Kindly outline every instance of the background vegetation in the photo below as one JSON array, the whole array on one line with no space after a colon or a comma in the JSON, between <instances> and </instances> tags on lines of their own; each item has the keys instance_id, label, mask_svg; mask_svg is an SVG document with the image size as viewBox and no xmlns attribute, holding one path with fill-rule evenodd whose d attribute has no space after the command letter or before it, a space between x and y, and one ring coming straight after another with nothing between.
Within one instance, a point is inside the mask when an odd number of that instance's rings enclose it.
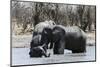
<instances>
[{"instance_id":1,"label":"background vegetation","mask_svg":"<svg viewBox=\"0 0 100 67\"><path fill-rule=\"evenodd\" d=\"M46 20L53 20L56 24L60 24L66 26L73 26L75 25L79 27L85 31L90 31L90 32L96 29L96 15L95 17L96 12L96 8L95 6L85 5L72 5L52 3L35 2L26 2L16 1L12 1L11 10L12 30L13 34L19 35L25 33L30 32L31 34L34 29L34 26L40 22L42 22Z\"/></svg>"}]
</instances>

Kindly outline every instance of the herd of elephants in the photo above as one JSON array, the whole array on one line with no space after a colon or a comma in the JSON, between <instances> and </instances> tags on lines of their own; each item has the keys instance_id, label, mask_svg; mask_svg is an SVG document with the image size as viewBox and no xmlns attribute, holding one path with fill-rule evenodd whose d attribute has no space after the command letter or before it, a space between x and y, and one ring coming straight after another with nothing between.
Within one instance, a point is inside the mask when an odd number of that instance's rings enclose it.
<instances>
[{"instance_id":1,"label":"herd of elephants","mask_svg":"<svg viewBox=\"0 0 100 67\"><path fill-rule=\"evenodd\" d=\"M35 25L33 33L32 39L30 43L30 47L29 56L32 57L40 57L44 56L46 57L50 57L50 53L47 52L48 49L53 49L53 54L55 55L56 53L56 55L60 54L64 54L64 49L67 49L72 51L72 53L85 53L86 51L86 35L84 31L78 27L76 26L67 26L59 25L55 24L55 22L51 20L47 21L41 22L36 25Z\"/></svg>"}]
</instances>

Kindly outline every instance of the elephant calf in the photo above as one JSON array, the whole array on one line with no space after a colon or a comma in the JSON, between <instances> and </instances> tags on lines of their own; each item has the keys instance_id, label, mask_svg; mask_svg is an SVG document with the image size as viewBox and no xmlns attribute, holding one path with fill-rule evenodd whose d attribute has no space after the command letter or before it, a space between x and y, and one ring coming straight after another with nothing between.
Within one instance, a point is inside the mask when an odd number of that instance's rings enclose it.
<instances>
[{"instance_id":1,"label":"elephant calf","mask_svg":"<svg viewBox=\"0 0 100 67\"><path fill-rule=\"evenodd\" d=\"M29 53L30 57L43 57L41 56L49 57L50 56L50 52L48 55L47 53L47 46L44 42L44 45L41 41L43 40L41 40L42 38L42 34L39 34L35 35L32 39L32 40L30 44L30 52Z\"/></svg>"}]
</instances>

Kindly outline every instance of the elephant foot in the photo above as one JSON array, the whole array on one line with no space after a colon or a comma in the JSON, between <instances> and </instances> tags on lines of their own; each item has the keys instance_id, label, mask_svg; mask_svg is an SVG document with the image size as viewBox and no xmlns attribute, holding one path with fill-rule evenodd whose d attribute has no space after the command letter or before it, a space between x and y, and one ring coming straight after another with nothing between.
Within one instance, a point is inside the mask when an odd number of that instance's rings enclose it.
<instances>
[{"instance_id":1,"label":"elephant foot","mask_svg":"<svg viewBox=\"0 0 100 67\"><path fill-rule=\"evenodd\" d=\"M73 50L72 49L72 53L84 53L85 51Z\"/></svg>"}]
</instances>

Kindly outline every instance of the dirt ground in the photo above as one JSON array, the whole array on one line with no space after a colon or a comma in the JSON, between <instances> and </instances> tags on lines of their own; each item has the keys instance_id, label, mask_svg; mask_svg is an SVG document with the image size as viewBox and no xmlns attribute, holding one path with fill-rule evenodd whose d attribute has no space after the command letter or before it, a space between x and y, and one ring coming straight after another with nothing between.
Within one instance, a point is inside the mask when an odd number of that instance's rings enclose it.
<instances>
[{"instance_id":1,"label":"dirt ground","mask_svg":"<svg viewBox=\"0 0 100 67\"><path fill-rule=\"evenodd\" d=\"M12 35L12 40L11 38L12 44L11 43L12 47L12 48L25 47L29 47L30 45L31 40L32 38L32 34L26 34L22 35ZM86 32L87 38L87 45L91 46L95 45L95 39L96 35L95 37L95 32L88 32L87 34Z\"/></svg>"}]
</instances>

